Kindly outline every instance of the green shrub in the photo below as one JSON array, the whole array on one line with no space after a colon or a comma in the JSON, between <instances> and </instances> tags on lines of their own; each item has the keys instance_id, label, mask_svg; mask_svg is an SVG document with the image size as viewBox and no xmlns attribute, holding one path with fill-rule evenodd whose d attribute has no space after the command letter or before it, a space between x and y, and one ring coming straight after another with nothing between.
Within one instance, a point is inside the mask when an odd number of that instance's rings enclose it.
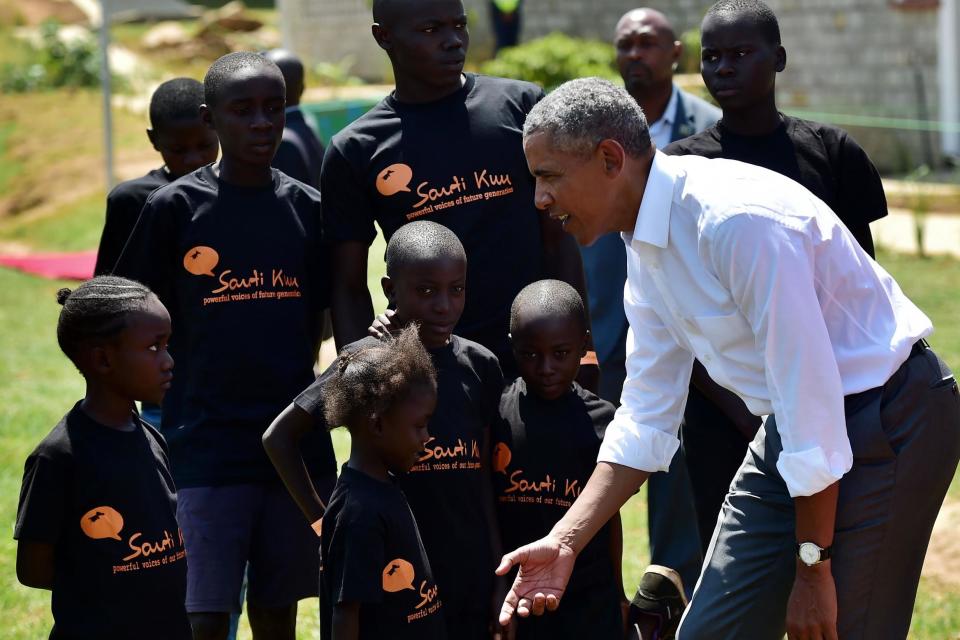
<instances>
[{"instance_id":1,"label":"green shrub","mask_svg":"<svg viewBox=\"0 0 960 640\"><path fill-rule=\"evenodd\" d=\"M502 49L496 58L481 64L480 71L485 74L530 81L538 84L548 91L568 80L582 77L597 76L620 82L620 78L614 67L615 50L609 43L570 37L560 33L554 33L515 47Z\"/></svg>"},{"instance_id":2,"label":"green shrub","mask_svg":"<svg viewBox=\"0 0 960 640\"><path fill-rule=\"evenodd\" d=\"M30 61L24 64L6 64L0 72L0 91L14 93L64 87L94 87L100 84L100 55L98 43L92 35L67 40L61 37L59 22L49 21L40 26L40 44L34 48L30 55Z\"/></svg>"},{"instance_id":3,"label":"green shrub","mask_svg":"<svg viewBox=\"0 0 960 640\"><path fill-rule=\"evenodd\" d=\"M700 34L699 29L692 29L682 33L680 39L684 47L679 66L679 73L700 74L700 69L701 57Z\"/></svg>"}]
</instances>

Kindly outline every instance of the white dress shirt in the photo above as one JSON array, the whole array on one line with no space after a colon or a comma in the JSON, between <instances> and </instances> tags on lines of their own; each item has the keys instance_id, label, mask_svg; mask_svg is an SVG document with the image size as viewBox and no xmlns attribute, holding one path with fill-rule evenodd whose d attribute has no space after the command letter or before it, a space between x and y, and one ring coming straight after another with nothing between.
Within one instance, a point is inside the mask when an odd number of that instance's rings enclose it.
<instances>
[{"instance_id":1,"label":"white dress shirt","mask_svg":"<svg viewBox=\"0 0 960 640\"><path fill-rule=\"evenodd\" d=\"M655 122L648 126L650 137L658 149L663 149L671 143L672 132L675 119L679 91L676 85L673 85L671 96L667 104L661 117Z\"/></svg>"},{"instance_id":2,"label":"white dress shirt","mask_svg":"<svg viewBox=\"0 0 960 640\"><path fill-rule=\"evenodd\" d=\"M894 279L866 254L828 206L797 183L769 170L735 161L692 156L670 157L658 151L655 155L633 233L621 234L627 246L628 276L623 300L630 327L627 339L627 376L618 410L608 429L597 459L651 472L666 470L679 444L676 434L682 418L693 359L698 358L716 382L740 396L754 415L774 414L783 445L777 466L792 496L813 495L849 472L853 461L845 423L844 396L883 385L909 355L913 343L932 332L931 322L903 293Z\"/></svg>"}]
</instances>

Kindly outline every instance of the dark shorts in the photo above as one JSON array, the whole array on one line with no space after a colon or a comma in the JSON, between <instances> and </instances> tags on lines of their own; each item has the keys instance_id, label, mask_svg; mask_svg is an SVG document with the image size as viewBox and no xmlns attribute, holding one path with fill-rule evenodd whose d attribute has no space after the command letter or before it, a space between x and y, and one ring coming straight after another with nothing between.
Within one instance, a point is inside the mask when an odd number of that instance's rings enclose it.
<instances>
[{"instance_id":1,"label":"dark shorts","mask_svg":"<svg viewBox=\"0 0 960 640\"><path fill-rule=\"evenodd\" d=\"M245 570L248 578L247 601L262 607L288 606L301 599L318 596L319 554L319 539L283 485L279 483L268 485L252 484L179 489L177 515L187 553L188 576L186 608L189 613L240 612L240 592ZM336 478L320 478L317 483L320 496L326 502L332 490Z\"/></svg>"}]
</instances>

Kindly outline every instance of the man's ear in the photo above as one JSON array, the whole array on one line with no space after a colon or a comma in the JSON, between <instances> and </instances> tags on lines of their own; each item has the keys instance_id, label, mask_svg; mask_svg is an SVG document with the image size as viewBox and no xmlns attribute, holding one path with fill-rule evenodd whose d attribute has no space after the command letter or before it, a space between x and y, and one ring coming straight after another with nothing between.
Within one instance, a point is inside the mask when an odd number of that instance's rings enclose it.
<instances>
[{"instance_id":1,"label":"man's ear","mask_svg":"<svg viewBox=\"0 0 960 640\"><path fill-rule=\"evenodd\" d=\"M152 129L147 128L146 131L147 136L151 143L154 149L159 152L160 150L158 144L156 132Z\"/></svg>"},{"instance_id":2,"label":"man's ear","mask_svg":"<svg viewBox=\"0 0 960 640\"><path fill-rule=\"evenodd\" d=\"M785 49L782 45L778 45L776 53L776 64L775 69L778 73L784 71L787 61L787 54Z\"/></svg>"},{"instance_id":3,"label":"man's ear","mask_svg":"<svg viewBox=\"0 0 960 640\"><path fill-rule=\"evenodd\" d=\"M391 306L395 306L395 288L394 283L389 276L383 276L381 279L381 284L382 290L388 302Z\"/></svg>"},{"instance_id":4,"label":"man's ear","mask_svg":"<svg viewBox=\"0 0 960 640\"><path fill-rule=\"evenodd\" d=\"M620 143L612 139L605 139L600 142L597 148L596 152L599 156L603 164L604 172L610 177L616 177L623 169L626 155L624 150Z\"/></svg>"},{"instance_id":5,"label":"man's ear","mask_svg":"<svg viewBox=\"0 0 960 640\"><path fill-rule=\"evenodd\" d=\"M199 110L201 121L210 129L216 131L213 120L212 110L209 106L205 104L201 104Z\"/></svg>"},{"instance_id":6,"label":"man's ear","mask_svg":"<svg viewBox=\"0 0 960 640\"><path fill-rule=\"evenodd\" d=\"M388 52L392 47L392 41L389 29L378 23L373 23L371 26L371 32L375 40L380 48Z\"/></svg>"},{"instance_id":7,"label":"man's ear","mask_svg":"<svg viewBox=\"0 0 960 640\"><path fill-rule=\"evenodd\" d=\"M672 57L673 61L672 66L673 71L676 72L679 66L679 62L682 56L684 48L682 41L678 40L673 41Z\"/></svg>"}]
</instances>

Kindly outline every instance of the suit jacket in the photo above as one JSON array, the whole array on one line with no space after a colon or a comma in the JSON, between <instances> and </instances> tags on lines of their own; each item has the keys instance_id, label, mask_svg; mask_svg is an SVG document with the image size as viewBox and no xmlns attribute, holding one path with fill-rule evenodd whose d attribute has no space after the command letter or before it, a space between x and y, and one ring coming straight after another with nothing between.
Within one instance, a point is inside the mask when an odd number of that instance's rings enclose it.
<instances>
[{"instance_id":1,"label":"suit jacket","mask_svg":"<svg viewBox=\"0 0 960 640\"><path fill-rule=\"evenodd\" d=\"M284 129L281 143L274 158L272 166L292 177L314 187L319 188L320 171L324 152L324 148L313 129L307 121L299 108L291 108L286 115L286 125Z\"/></svg>"},{"instance_id":2,"label":"suit jacket","mask_svg":"<svg viewBox=\"0 0 960 640\"><path fill-rule=\"evenodd\" d=\"M626 249L619 232L602 235L591 247L580 247L587 283L594 346L601 368L601 381L600 396L606 400L617 403L625 374L625 344L628 325L623 306L623 290L626 279ZM671 142L690 136L711 126L719 120L722 114L721 110L704 100L679 89L671 132Z\"/></svg>"}]
</instances>

